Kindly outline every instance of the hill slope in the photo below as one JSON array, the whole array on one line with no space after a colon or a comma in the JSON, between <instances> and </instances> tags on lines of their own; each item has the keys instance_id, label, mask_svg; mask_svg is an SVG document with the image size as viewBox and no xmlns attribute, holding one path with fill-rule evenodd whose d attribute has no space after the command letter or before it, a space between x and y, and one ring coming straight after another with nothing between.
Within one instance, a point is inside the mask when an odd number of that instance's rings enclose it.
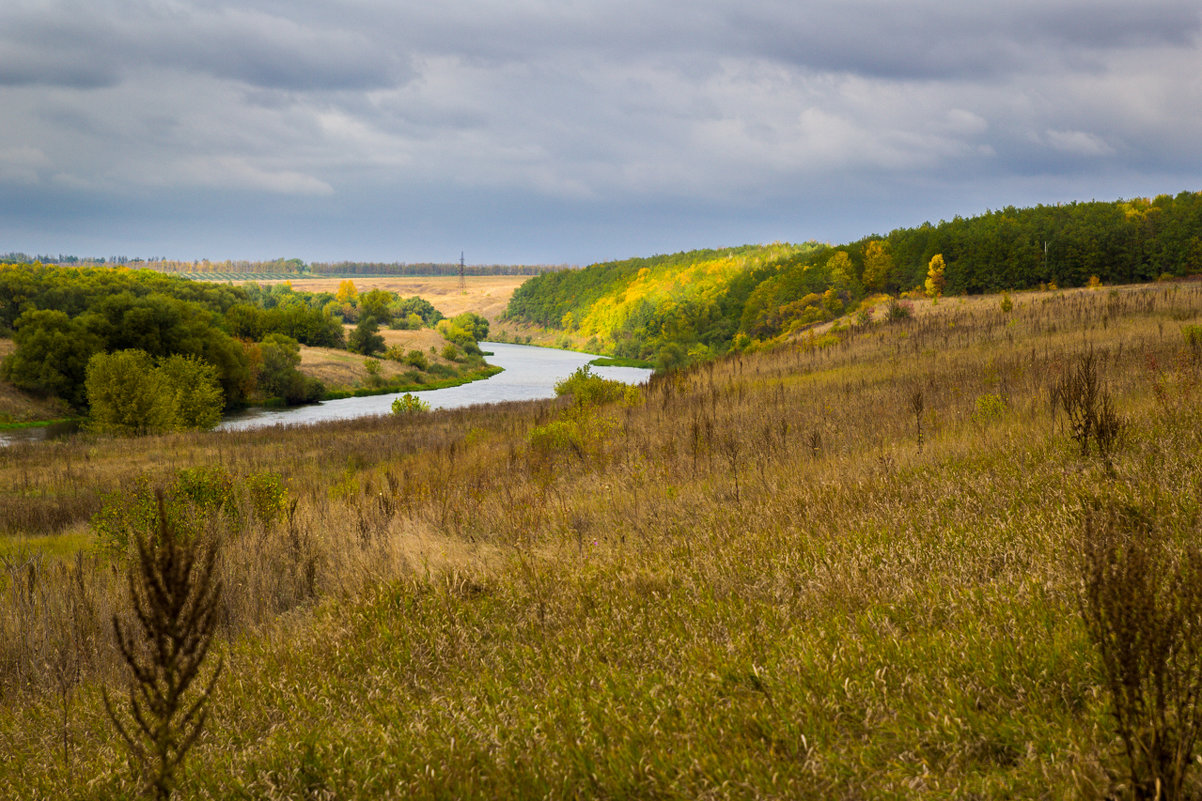
<instances>
[{"instance_id":1,"label":"hill slope","mask_svg":"<svg viewBox=\"0 0 1202 801\"><path fill-rule=\"evenodd\" d=\"M518 797L798 798L1105 797L1121 794L1126 772L1097 655L1080 614L1084 546L1112 536L1167 548L1167 564L1186 562L1202 537L1202 351L1201 285L1020 293L1007 313L998 301L946 299L905 320L853 329L817 348L800 339L767 352L736 355L657 380L640 399L590 407L535 403L293 429L124 441L87 440L11 451L0 464L0 520L26 535L76 531L113 489L132 487L139 471L165 483L188 465L226 465L239 488L278 475L292 512L262 524L249 510L225 531L226 663L207 732L191 755L181 791L189 797L487 798ZM0 741L5 743L0 796L109 798L134 791L126 762L103 716L97 686L117 674L107 610L122 607L123 584L101 557L84 557L76 573L48 570L34 576L48 605L79 584L91 600L62 629L0 605ZM1048 399L1051 385L1090 355L1124 427L1105 454L1082 449ZM74 631L88 638L75 693L62 694L45 656L66 652Z\"/></svg>"},{"instance_id":2,"label":"hill slope","mask_svg":"<svg viewBox=\"0 0 1202 801\"><path fill-rule=\"evenodd\" d=\"M562 330L593 341L593 347L621 356L654 357L668 347L668 363L702 359L752 339L769 340L854 309L872 293L922 289L932 258L940 254L945 262L945 294L993 292L1049 286L1080 287L1095 278L1104 284L1123 284L1202 273L1202 193L1184 192L1174 197L1005 209L869 237L844 245L756 246L608 263L533 278L513 294L507 317Z\"/></svg>"}]
</instances>

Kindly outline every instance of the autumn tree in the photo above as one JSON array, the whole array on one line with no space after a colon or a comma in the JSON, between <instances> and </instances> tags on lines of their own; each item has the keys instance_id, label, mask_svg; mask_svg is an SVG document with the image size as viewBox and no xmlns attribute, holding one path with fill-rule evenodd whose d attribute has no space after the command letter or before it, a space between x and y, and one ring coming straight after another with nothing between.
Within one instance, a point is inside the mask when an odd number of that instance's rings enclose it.
<instances>
[{"instance_id":1,"label":"autumn tree","mask_svg":"<svg viewBox=\"0 0 1202 801\"><path fill-rule=\"evenodd\" d=\"M925 289L926 293L929 297L936 298L942 296L945 285L945 263L942 254L936 254L931 259L929 263L927 277L925 283Z\"/></svg>"},{"instance_id":2,"label":"autumn tree","mask_svg":"<svg viewBox=\"0 0 1202 801\"><path fill-rule=\"evenodd\" d=\"M862 281L866 288L877 291L883 290L886 286L893 271L894 261L887 242L880 240L872 240L866 245L864 255L864 268Z\"/></svg>"}]
</instances>

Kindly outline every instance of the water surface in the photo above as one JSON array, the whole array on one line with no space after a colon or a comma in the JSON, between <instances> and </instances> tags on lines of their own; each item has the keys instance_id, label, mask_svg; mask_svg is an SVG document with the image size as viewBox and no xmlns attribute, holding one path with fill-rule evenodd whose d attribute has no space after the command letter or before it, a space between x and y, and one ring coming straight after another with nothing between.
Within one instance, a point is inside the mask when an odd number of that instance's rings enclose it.
<instances>
[{"instance_id":1,"label":"water surface","mask_svg":"<svg viewBox=\"0 0 1202 801\"><path fill-rule=\"evenodd\" d=\"M481 341L480 348L493 354L485 358L488 363L502 367L504 371L487 379L447 388L414 393L433 409L454 408L501 402L553 398L555 384L598 356L573 351ZM249 409L232 415L217 426L218 430L239 430L279 424L306 424L390 413L392 403L400 394L391 394L333 400L304 406L278 409ZM603 377L635 384L645 382L653 371L648 369L624 367L593 367L593 372Z\"/></svg>"}]
</instances>

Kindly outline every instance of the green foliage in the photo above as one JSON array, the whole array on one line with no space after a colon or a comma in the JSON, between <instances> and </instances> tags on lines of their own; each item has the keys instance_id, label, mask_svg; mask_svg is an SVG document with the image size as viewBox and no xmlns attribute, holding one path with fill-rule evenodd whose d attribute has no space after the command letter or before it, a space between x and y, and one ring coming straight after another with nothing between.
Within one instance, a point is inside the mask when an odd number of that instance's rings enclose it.
<instances>
[{"instance_id":1,"label":"green foliage","mask_svg":"<svg viewBox=\"0 0 1202 801\"><path fill-rule=\"evenodd\" d=\"M448 342L441 350L441 357L450 361L457 361L460 357L460 351L454 342Z\"/></svg>"},{"instance_id":2,"label":"green foliage","mask_svg":"<svg viewBox=\"0 0 1202 801\"><path fill-rule=\"evenodd\" d=\"M1000 395L987 393L976 397L974 412L971 418L977 423L982 425L1001 418L1005 413L1007 406L1005 401Z\"/></svg>"},{"instance_id":3,"label":"green foliage","mask_svg":"<svg viewBox=\"0 0 1202 801\"><path fill-rule=\"evenodd\" d=\"M17 317L14 338L17 348L0 366L0 373L17 387L42 394L61 397L80 410L86 406L87 400L84 384L88 360L104 346L104 339L92 329L99 322L92 316L71 319L66 313L56 310L30 310Z\"/></svg>"},{"instance_id":4,"label":"green foliage","mask_svg":"<svg viewBox=\"0 0 1202 801\"><path fill-rule=\"evenodd\" d=\"M162 432L172 429L174 420L170 393L161 375L155 370L154 359L143 350L128 349L109 354L97 353L88 363L85 385L90 409L88 428L104 433L134 435Z\"/></svg>"},{"instance_id":5,"label":"green foliage","mask_svg":"<svg viewBox=\"0 0 1202 801\"><path fill-rule=\"evenodd\" d=\"M215 368L201 359L177 355L165 357L157 361L144 351L128 349L110 354L96 353L89 362L85 384L90 411L88 426L91 430L110 434L135 435L168 431L212 428L220 419L223 399Z\"/></svg>"},{"instance_id":6,"label":"green foliage","mask_svg":"<svg viewBox=\"0 0 1202 801\"><path fill-rule=\"evenodd\" d=\"M405 393L393 401L391 408L393 414L402 416L423 413L429 411L429 403L410 393Z\"/></svg>"},{"instance_id":7,"label":"green foliage","mask_svg":"<svg viewBox=\"0 0 1202 801\"><path fill-rule=\"evenodd\" d=\"M217 368L207 362L194 356L175 354L160 359L157 368L172 409L173 423L172 427L184 430L210 430L220 422L224 399L218 380Z\"/></svg>"},{"instance_id":8,"label":"green foliage","mask_svg":"<svg viewBox=\"0 0 1202 801\"><path fill-rule=\"evenodd\" d=\"M405 363L419 370L423 370L427 369L429 362L424 352L418 349L411 349L405 354L404 359Z\"/></svg>"},{"instance_id":9,"label":"green foliage","mask_svg":"<svg viewBox=\"0 0 1202 801\"><path fill-rule=\"evenodd\" d=\"M409 328L418 328L423 326L432 327L445 317L428 300L415 296L404 299L398 299L392 303L390 309L393 319L406 319ZM418 318L418 322L415 326L413 319L414 315Z\"/></svg>"},{"instance_id":10,"label":"green foliage","mask_svg":"<svg viewBox=\"0 0 1202 801\"><path fill-rule=\"evenodd\" d=\"M586 364L575 371L568 377L556 383L554 390L557 396L570 395L576 405L597 405L611 402L626 397L628 385L618 381L605 379L591 372L590 366Z\"/></svg>"},{"instance_id":11,"label":"green foliage","mask_svg":"<svg viewBox=\"0 0 1202 801\"><path fill-rule=\"evenodd\" d=\"M1000 302L1000 308L1003 313L1008 314L1013 310L1013 302L1008 292L1004 292Z\"/></svg>"},{"instance_id":12,"label":"green foliage","mask_svg":"<svg viewBox=\"0 0 1202 801\"><path fill-rule=\"evenodd\" d=\"M373 317L363 317L350 336L348 342L348 350L369 356L384 351L385 347L383 336L379 334L379 324Z\"/></svg>"},{"instance_id":13,"label":"green foliage","mask_svg":"<svg viewBox=\"0 0 1202 801\"><path fill-rule=\"evenodd\" d=\"M280 475L269 471L256 472L237 478L225 468L213 466L200 466L179 470L162 490L163 506L169 524L184 538L194 538L217 524L231 531L237 529L247 509L264 527L279 519L287 505L288 496ZM122 559L129 554L131 543L139 536L148 536L156 529L159 506L155 491L148 476L140 475L127 489L103 495L100 510L91 518L91 527L104 550Z\"/></svg>"},{"instance_id":14,"label":"green foliage","mask_svg":"<svg viewBox=\"0 0 1202 801\"><path fill-rule=\"evenodd\" d=\"M325 390L321 382L300 372L299 367L301 362L300 345L296 340L282 334L269 334L258 346L260 356L257 373L257 386L265 398L279 398L289 405L318 401L324 394Z\"/></svg>"}]
</instances>

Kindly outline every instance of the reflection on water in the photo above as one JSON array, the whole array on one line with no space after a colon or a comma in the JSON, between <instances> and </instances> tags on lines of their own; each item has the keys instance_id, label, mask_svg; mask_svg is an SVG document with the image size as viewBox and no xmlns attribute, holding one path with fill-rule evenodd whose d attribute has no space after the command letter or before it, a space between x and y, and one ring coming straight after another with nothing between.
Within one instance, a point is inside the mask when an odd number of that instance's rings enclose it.
<instances>
[{"instance_id":1,"label":"reflection on water","mask_svg":"<svg viewBox=\"0 0 1202 801\"><path fill-rule=\"evenodd\" d=\"M486 357L488 363L502 367L504 371L488 379L448 388L415 393L433 409L452 408L500 402L551 398L555 396L554 385L591 360L595 355L562 350L500 343L482 342L481 347L493 355ZM282 409L250 409L229 417L218 426L218 430L236 430L281 424L304 424L390 413L392 403L398 393L365 397L340 399L305 406ZM647 369L620 367L593 367L593 372L604 377L632 383L645 383L652 371Z\"/></svg>"},{"instance_id":2,"label":"reflection on water","mask_svg":"<svg viewBox=\"0 0 1202 801\"><path fill-rule=\"evenodd\" d=\"M52 440L71 435L79 431L80 425L79 421L55 422L45 426L6 430L0 430L0 446L6 446L20 442Z\"/></svg>"}]
</instances>

